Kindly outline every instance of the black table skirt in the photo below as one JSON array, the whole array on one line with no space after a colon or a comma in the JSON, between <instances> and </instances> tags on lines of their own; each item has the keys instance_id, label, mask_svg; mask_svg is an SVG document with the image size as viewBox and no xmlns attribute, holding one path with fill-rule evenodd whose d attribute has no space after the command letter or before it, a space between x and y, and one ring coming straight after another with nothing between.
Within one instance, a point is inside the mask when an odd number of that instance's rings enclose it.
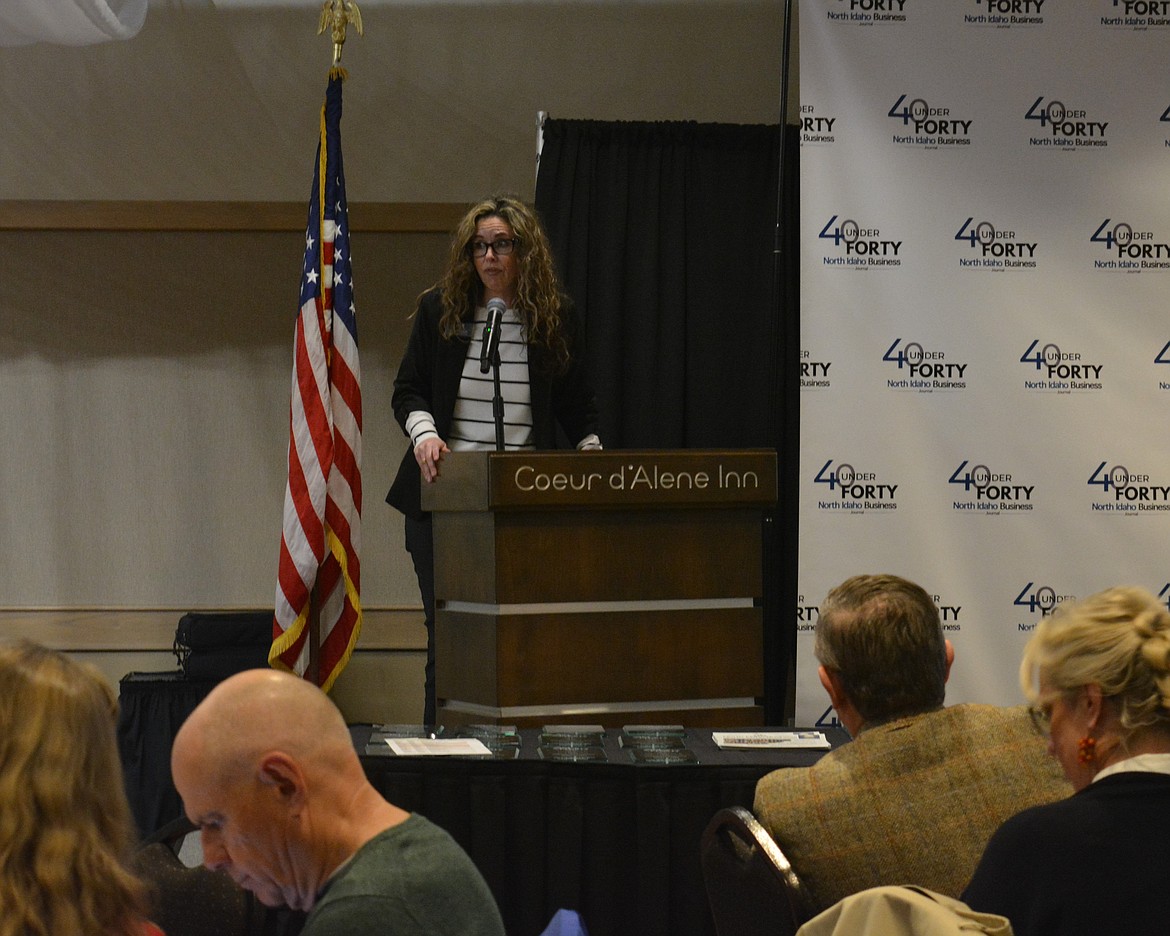
<instances>
[{"instance_id":1,"label":"black table skirt","mask_svg":"<svg viewBox=\"0 0 1170 936\"><path fill-rule=\"evenodd\" d=\"M714 932L701 873L699 846L702 830L716 810L731 805L752 806L756 780L775 768L814 764L822 751L721 751L711 742L709 730L690 729L687 743L700 759L697 764L663 766L634 764L616 744L616 732L606 732L607 763L558 763L537 757L537 731L524 731L520 760L362 755L363 766L374 785L391 803L423 815L449 831L475 861L496 896L509 936L537 936L560 907L578 910L592 936L711 936ZM351 728L358 752L364 752L370 726ZM829 737L837 745L846 739L837 731Z\"/></svg>"},{"instance_id":2,"label":"black table skirt","mask_svg":"<svg viewBox=\"0 0 1170 936\"><path fill-rule=\"evenodd\" d=\"M188 680L181 671L170 673L130 673L120 681L120 702L117 735L127 794L140 836L145 839L182 814L182 803L171 778L170 759L172 741L182 723L215 685L214 681Z\"/></svg>"}]
</instances>

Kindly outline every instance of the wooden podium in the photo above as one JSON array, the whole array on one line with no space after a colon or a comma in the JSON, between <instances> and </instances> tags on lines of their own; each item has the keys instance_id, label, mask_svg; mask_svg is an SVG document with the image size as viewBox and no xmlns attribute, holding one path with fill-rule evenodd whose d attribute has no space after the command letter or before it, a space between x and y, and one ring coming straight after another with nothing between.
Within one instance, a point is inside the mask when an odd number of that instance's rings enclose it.
<instances>
[{"instance_id":1,"label":"wooden podium","mask_svg":"<svg viewBox=\"0 0 1170 936\"><path fill-rule=\"evenodd\" d=\"M615 727L631 723L681 723L693 726L751 726L763 724L762 517L776 502L776 454L770 450L674 450L523 453L469 452L446 455L437 482L423 486L423 508L432 512L435 550L436 634L436 686L440 724L507 723L522 726L583 722Z\"/></svg>"}]
</instances>

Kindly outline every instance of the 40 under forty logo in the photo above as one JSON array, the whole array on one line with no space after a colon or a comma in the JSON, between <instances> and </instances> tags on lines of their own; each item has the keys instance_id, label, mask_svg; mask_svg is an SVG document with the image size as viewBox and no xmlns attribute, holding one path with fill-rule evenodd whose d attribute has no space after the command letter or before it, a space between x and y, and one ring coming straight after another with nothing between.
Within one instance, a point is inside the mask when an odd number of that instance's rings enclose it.
<instances>
[{"instance_id":1,"label":"40 under forty logo","mask_svg":"<svg viewBox=\"0 0 1170 936\"><path fill-rule=\"evenodd\" d=\"M1032 614L1039 613L1041 617L1049 616L1059 604L1075 600L1076 596L1071 594L1060 594L1052 587L1048 585L1037 586L1034 581L1029 581L1018 593L1013 602L1014 606L1024 608ZM1035 628L1035 622L1017 625L1020 630L1031 630Z\"/></svg>"},{"instance_id":2,"label":"40 under forty logo","mask_svg":"<svg viewBox=\"0 0 1170 936\"><path fill-rule=\"evenodd\" d=\"M975 222L974 217L967 217L954 236L954 240L967 243L970 248L978 254L974 257L960 258L960 266L998 269L1013 268L1036 268L1035 258L1037 243L1018 239L1015 231L999 230L988 221Z\"/></svg>"},{"instance_id":3,"label":"40 under forty logo","mask_svg":"<svg viewBox=\"0 0 1170 936\"><path fill-rule=\"evenodd\" d=\"M833 510L896 509L897 505L894 498L899 485L878 482L876 472L857 471L851 464L842 463L833 469L833 459L828 459L814 478L814 483L825 485L831 493L828 500L818 500L819 509Z\"/></svg>"},{"instance_id":4,"label":"40 under forty logo","mask_svg":"<svg viewBox=\"0 0 1170 936\"><path fill-rule=\"evenodd\" d=\"M818 238L831 241L834 246L843 250L845 255L825 256L822 261L827 265L844 265L858 267L881 266L897 266L901 264L899 253L903 242L882 237L882 231L876 227L863 227L854 220L839 221L839 215L834 214L819 232Z\"/></svg>"},{"instance_id":5,"label":"40 under forty logo","mask_svg":"<svg viewBox=\"0 0 1170 936\"><path fill-rule=\"evenodd\" d=\"M999 26L1020 22L1032 24L1043 21L1038 17L1046 0L975 0L976 6L984 9L986 13L980 16L965 15L965 21L971 23L987 23Z\"/></svg>"},{"instance_id":6,"label":"40 under forty logo","mask_svg":"<svg viewBox=\"0 0 1170 936\"><path fill-rule=\"evenodd\" d=\"M1024 119L1038 123L1039 135L1030 137L1030 146L1107 146L1108 142L1105 137L1109 122L1090 120L1086 110L1068 107L1062 102L1053 99L1046 103L1042 95L1036 99L1024 115Z\"/></svg>"},{"instance_id":7,"label":"40 under forty logo","mask_svg":"<svg viewBox=\"0 0 1170 936\"><path fill-rule=\"evenodd\" d=\"M1050 342L1042 344L1040 339L1034 339L1020 357L1019 361L1037 371L1037 380L1025 380L1025 388L1031 390L1054 390L1061 391L1102 389L1101 377L1104 365L1083 362L1081 353L1064 351L1056 344Z\"/></svg>"},{"instance_id":8,"label":"40 under forty logo","mask_svg":"<svg viewBox=\"0 0 1170 936\"><path fill-rule=\"evenodd\" d=\"M834 127L838 118L815 114L815 105L802 103L800 107L801 133L801 142L816 143L830 143L835 141Z\"/></svg>"},{"instance_id":9,"label":"40 under forty logo","mask_svg":"<svg viewBox=\"0 0 1170 936\"><path fill-rule=\"evenodd\" d=\"M1170 244L1157 241L1153 231L1137 231L1127 222L1114 222L1112 218L1106 218L1097 227L1089 239L1091 243L1100 244L1107 252L1116 254L1116 259L1110 260L1094 259L1094 268L1105 269L1142 270L1147 269L1170 269Z\"/></svg>"},{"instance_id":10,"label":"40 under forty logo","mask_svg":"<svg viewBox=\"0 0 1170 936\"><path fill-rule=\"evenodd\" d=\"M1087 485L1100 488L1104 501L1095 501L1092 505L1093 510L1121 511L1130 512L1170 510L1170 485L1151 484L1151 477L1148 473L1134 472L1119 464L1109 467L1107 461L1102 461L1088 478Z\"/></svg>"},{"instance_id":11,"label":"40 under forty logo","mask_svg":"<svg viewBox=\"0 0 1170 936\"><path fill-rule=\"evenodd\" d=\"M964 145L970 143L971 120L953 116L949 107L930 106L923 98L915 98L908 101L909 95L901 94L886 115L900 122L901 133L894 133L893 143L930 146L947 145Z\"/></svg>"},{"instance_id":12,"label":"40 under forty logo","mask_svg":"<svg viewBox=\"0 0 1170 936\"><path fill-rule=\"evenodd\" d=\"M1112 6L1125 16L1170 17L1170 0L1113 0ZM1137 26L1152 25L1170 25L1170 21L1158 23L1143 22L1137 23L1120 23L1108 22L1104 25L1133 25Z\"/></svg>"},{"instance_id":13,"label":"40 under forty logo","mask_svg":"<svg viewBox=\"0 0 1170 936\"><path fill-rule=\"evenodd\" d=\"M847 20L857 22L869 22L886 20L905 21L907 0L836 0L837 11L830 9L827 15L830 20Z\"/></svg>"},{"instance_id":14,"label":"40 under forty logo","mask_svg":"<svg viewBox=\"0 0 1170 936\"><path fill-rule=\"evenodd\" d=\"M993 471L982 463L969 468L969 461L964 459L947 480L949 484L960 486L965 494L973 495L974 500L956 500L952 506L957 510L984 510L991 511L1032 510L1031 500L1036 486L1016 483L1011 473Z\"/></svg>"},{"instance_id":15,"label":"40 under forty logo","mask_svg":"<svg viewBox=\"0 0 1170 936\"><path fill-rule=\"evenodd\" d=\"M947 362L945 351L925 349L919 342L909 342L903 345L900 337L888 347L882 357L883 362L895 364L906 375L900 378L887 378L887 387L891 389L931 390L938 389L963 389L967 386L964 379L967 363Z\"/></svg>"}]
</instances>

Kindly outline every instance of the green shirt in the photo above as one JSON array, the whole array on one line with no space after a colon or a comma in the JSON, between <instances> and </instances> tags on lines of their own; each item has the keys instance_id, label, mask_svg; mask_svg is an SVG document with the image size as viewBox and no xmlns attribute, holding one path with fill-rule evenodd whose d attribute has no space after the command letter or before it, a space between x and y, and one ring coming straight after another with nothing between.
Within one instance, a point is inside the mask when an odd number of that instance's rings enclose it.
<instances>
[{"instance_id":1,"label":"green shirt","mask_svg":"<svg viewBox=\"0 0 1170 936\"><path fill-rule=\"evenodd\" d=\"M363 845L326 887L307 919L301 936L365 936L369 934L405 936L505 936L502 920L490 889L469 857L448 833L420 815L413 814L402 823L384 831Z\"/></svg>"}]
</instances>

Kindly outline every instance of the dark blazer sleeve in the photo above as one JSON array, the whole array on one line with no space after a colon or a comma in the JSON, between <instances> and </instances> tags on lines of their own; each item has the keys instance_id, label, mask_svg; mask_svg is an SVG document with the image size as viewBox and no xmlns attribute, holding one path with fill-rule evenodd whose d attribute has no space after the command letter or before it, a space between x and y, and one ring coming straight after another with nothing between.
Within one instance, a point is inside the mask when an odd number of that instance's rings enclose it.
<instances>
[{"instance_id":1,"label":"dark blazer sleeve","mask_svg":"<svg viewBox=\"0 0 1170 936\"><path fill-rule=\"evenodd\" d=\"M404 433L406 420L411 412L422 410L431 413L441 438L445 439L448 433L458 391L461 372L467 351L467 339L443 340L439 334L439 320L442 314L442 303L437 290L431 290L422 296L415 314L410 337L394 383L391 403L394 416ZM421 518L421 481L412 448L409 444L385 501L409 516Z\"/></svg>"},{"instance_id":2,"label":"dark blazer sleeve","mask_svg":"<svg viewBox=\"0 0 1170 936\"><path fill-rule=\"evenodd\" d=\"M435 416L434 387L435 353L438 340L438 320L441 314L441 304L433 291L421 297L414 319L408 343L395 380L391 403L395 418L405 433L406 420L410 412L424 410Z\"/></svg>"}]
</instances>

